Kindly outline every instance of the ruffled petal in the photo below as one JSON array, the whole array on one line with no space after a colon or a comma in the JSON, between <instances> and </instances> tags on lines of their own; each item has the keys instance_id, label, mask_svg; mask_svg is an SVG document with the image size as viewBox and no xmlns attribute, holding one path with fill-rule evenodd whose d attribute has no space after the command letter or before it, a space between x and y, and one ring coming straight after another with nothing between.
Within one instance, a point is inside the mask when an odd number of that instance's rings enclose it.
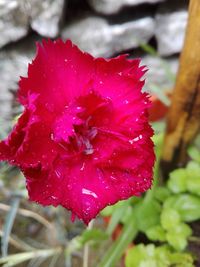
<instances>
[{"instance_id":1,"label":"ruffled petal","mask_svg":"<svg viewBox=\"0 0 200 267\"><path fill-rule=\"evenodd\" d=\"M18 120L17 124L15 126L10 134L6 140L0 142L0 160L8 160L10 163L15 164L16 164L16 160L15 158L16 154L19 150L23 144L24 139L26 134L26 127L27 127L30 116L30 112L27 110L25 110Z\"/></svg>"},{"instance_id":2,"label":"ruffled petal","mask_svg":"<svg viewBox=\"0 0 200 267\"><path fill-rule=\"evenodd\" d=\"M90 55L81 51L69 41L65 43L61 40L53 41L49 40L37 45L37 53L35 58L28 68L28 77L20 79L18 97L25 109L11 133L6 140L0 142L0 160L8 160L11 164L19 166L25 175L30 199L44 205L62 205L86 223L96 216L105 206L113 204L120 200L139 195L151 187L155 157L151 139L153 132L148 122L148 112L149 102L148 95L141 92L144 83L141 79L145 71L145 67L140 67L140 60L128 60L125 55L110 59L94 58Z\"/></svg>"},{"instance_id":3,"label":"ruffled petal","mask_svg":"<svg viewBox=\"0 0 200 267\"><path fill-rule=\"evenodd\" d=\"M69 41L65 43L61 40L53 41L49 40L47 41L43 40L42 44L37 43L37 54L31 65L29 63L28 74L28 78L22 78L19 84L20 88L18 94L19 100L23 105L27 105L29 96L29 94L35 93L39 95L42 102L51 112L60 112L68 103L71 100L75 97L83 93L87 84L92 79L94 70L94 62L92 56L81 51Z\"/></svg>"}]
</instances>

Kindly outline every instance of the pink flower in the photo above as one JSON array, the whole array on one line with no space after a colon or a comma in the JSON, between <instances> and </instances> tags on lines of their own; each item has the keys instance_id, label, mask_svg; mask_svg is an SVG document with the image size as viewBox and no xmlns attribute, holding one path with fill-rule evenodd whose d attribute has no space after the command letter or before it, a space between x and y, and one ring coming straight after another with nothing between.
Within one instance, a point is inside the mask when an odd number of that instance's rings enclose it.
<instances>
[{"instance_id":1,"label":"pink flower","mask_svg":"<svg viewBox=\"0 0 200 267\"><path fill-rule=\"evenodd\" d=\"M152 170L155 158L151 138L153 132L148 122L147 110L149 103L147 94L140 92L145 82L140 80L144 72L144 67L139 67L140 60L128 60L125 55L111 59L95 58L88 54L81 51L69 41L65 43L61 40L53 41L45 41L37 45L37 55L28 68L28 77L20 79L18 96L20 102L24 107L24 111L8 138L0 143L0 160L6 160L20 168L26 177L26 183L30 199L44 205L61 205L87 223L105 207L132 196L138 196L151 187L152 179Z\"/></svg>"}]
</instances>

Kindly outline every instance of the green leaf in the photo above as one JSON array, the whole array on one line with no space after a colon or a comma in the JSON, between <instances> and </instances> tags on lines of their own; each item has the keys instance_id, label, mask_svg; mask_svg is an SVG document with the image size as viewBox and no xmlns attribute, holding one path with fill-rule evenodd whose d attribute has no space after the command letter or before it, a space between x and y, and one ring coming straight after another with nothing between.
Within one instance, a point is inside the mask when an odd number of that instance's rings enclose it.
<instances>
[{"instance_id":1,"label":"green leaf","mask_svg":"<svg viewBox=\"0 0 200 267\"><path fill-rule=\"evenodd\" d=\"M190 146L192 147L189 147L188 152L189 155L193 160L198 162L199 164L200 162L200 153L199 149L194 146Z\"/></svg>"},{"instance_id":2,"label":"green leaf","mask_svg":"<svg viewBox=\"0 0 200 267\"><path fill-rule=\"evenodd\" d=\"M187 170L187 174L193 176L200 177L200 172L199 174L200 168L200 164L194 161L190 161L187 165L186 170Z\"/></svg>"},{"instance_id":3,"label":"green leaf","mask_svg":"<svg viewBox=\"0 0 200 267\"><path fill-rule=\"evenodd\" d=\"M172 253L169 255L170 261L172 265L172 266L179 267L195 267L194 263L194 259L192 257L189 253L181 253L175 252L177 253Z\"/></svg>"},{"instance_id":4,"label":"green leaf","mask_svg":"<svg viewBox=\"0 0 200 267\"><path fill-rule=\"evenodd\" d=\"M81 245L85 245L86 243L90 241L94 241L96 242L105 240L109 237L108 236L106 233L99 229L88 229L90 230L85 230L80 237L80 241Z\"/></svg>"},{"instance_id":5,"label":"green leaf","mask_svg":"<svg viewBox=\"0 0 200 267\"><path fill-rule=\"evenodd\" d=\"M154 56L158 56L158 54L155 48L148 44L142 43L144 44L140 44L140 47L147 53Z\"/></svg>"},{"instance_id":6,"label":"green leaf","mask_svg":"<svg viewBox=\"0 0 200 267\"><path fill-rule=\"evenodd\" d=\"M154 196L158 201L163 202L170 196L170 192L169 189L163 186L163 187L160 186L154 189Z\"/></svg>"},{"instance_id":7,"label":"green leaf","mask_svg":"<svg viewBox=\"0 0 200 267\"><path fill-rule=\"evenodd\" d=\"M157 241L164 242L166 239L166 235L165 230L160 226L162 225L158 225L154 226L150 228L146 231L146 234L149 239L153 241Z\"/></svg>"},{"instance_id":8,"label":"green leaf","mask_svg":"<svg viewBox=\"0 0 200 267\"><path fill-rule=\"evenodd\" d=\"M110 235L112 234L119 222L121 222L121 221L125 214L128 208L129 209L132 211L132 209L129 205L130 201L128 200L125 201L123 201L119 202L119 203L118 207L114 210L110 221L107 229L106 232Z\"/></svg>"},{"instance_id":9,"label":"green leaf","mask_svg":"<svg viewBox=\"0 0 200 267\"><path fill-rule=\"evenodd\" d=\"M126 210L125 211L124 215L121 219L122 224L124 224L124 225L128 223L129 220L131 215L133 212L133 207L132 206L128 206Z\"/></svg>"},{"instance_id":10,"label":"green leaf","mask_svg":"<svg viewBox=\"0 0 200 267\"><path fill-rule=\"evenodd\" d=\"M174 193L178 193L185 192L187 189L186 185L187 177L187 173L186 169L180 168L181 169L174 170L174 171L170 173L170 177L168 182L167 185L170 190Z\"/></svg>"},{"instance_id":11,"label":"green leaf","mask_svg":"<svg viewBox=\"0 0 200 267\"><path fill-rule=\"evenodd\" d=\"M185 223L181 223L174 228L176 229L173 229L174 233L179 234L187 238L191 236L192 234L192 230L190 226Z\"/></svg>"},{"instance_id":12,"label":"green leaf","mask_svg":"<svg viewBox=\"0 0 200 267\"><path fill-rule=\"evenodd\" d=\"M111 216L115 209L115 205L110 205L112 206L108 206L101 211L101 215L105 217Z\"/></svg>"},{"instance_id":13,"label":"green leaf","mask_svg":"<svg viewBox=\"0 0 200 267\"><path fill-rule=\"evenodd\" d=\"M154 247L156 246L151 244L149 245L145 245L141 244L139 245L132 247L134 248L129 249L125 259L125 266L128 267L172 267L170 266L179 267L194 267L193 263L193 259L190 254L186 253L175 252L172 252L168 246L166 246Z\"/></svg>"},{"instance_id":14,"label":"green leaf","mask_svg":"<svg viewBox=\"0 0 200 267\"><path fill-rule=\"evenodd\" d=\"M199 179L196 177L190 177L190 178L188 177L187 185L188 191L199 196L200 196L200 179Z\"/></svg>"},{"instance_id":15,"label":"green leaf","mask_svg":"<svg viewBox=\"0 0 200 267\"><path fill-rule=\"evenodd\" d=\"M156 247L155 256L155 257L157 261L157 266L155 267L159 266L157 267L162 267L166 266L166 267L170 266L170 260L169 260L171 252L169 249L169 247L165 245L165 246Z\"/></svg>"},{"instance_id":16,"label":"green leaf","mask_svg":"<svg viewBox=\"0 0 200 267\"><path fill-rule=\"evenodd\" d=\"M146 260L147 256L146 257L147 252L146 251L146 247L142 244L140 244L128 250L128 252L125 259L125 266L128 267L139 267L141 262L144 262Z\"/></svg>"},{"instance_id":17,"label":"green leaf","mask_svg":"<svg viewBox=\"0 0 200 267\"><path fill-rule=\"evenodd\" d=\"M159 203L157 201L153 200L146 201L145 200L138 204L136 209L135 216L137 224L138 229L141 231L145 232L150 228L158 224L159 224L160 219L160 215L161 207Z\"/></svg>"},{"instance_id":18,"label":"green leaf","mask_svg":"<svg viewBox=\"0 0 200 267\"><path fill-rule=\"evenodd\" d=\"M166 230L172 229L177 226L180 222L180 217L179 213L175 210L171 208L170 210L170 208L167 208L163 209L163 210L161 214L161 223L162 227Z\"/></svg>"},{"instance_id":19,"label":"green leaf","mask_svg":"<svg viewBox=\"0 0 200 267\"><path fill-rule=\"evenodd\" d=\"M116 266L117 262L119 261L125 250L135 237L138 231L134 219L133 214L131 214L129 219L129 223L126 224L120 236L113 244L104 256L102 260L97 267L111 267Z\"/></svg>"},{"instance_id":20,"label":"green leaf","mask_svg":"<svg viewBox=\"0 0 200 267\"><path fill-rule=\"evenodd\" d=\"M200 165L197 163L193 161L187 165L187 173L188 177L186 183L186 184L188 191L192 193L200 196Z\"/></svg>"},{"instance_id":21,"label":"green leaf","mask_svg":"<svg viewBox=\"0 0 200 267\"><path fill-rule=\"evenodd\" d=\"M167 240L170 245L176 250L178 251L182 251L186 248L187 244L187 240L184 236L180 235L174 235L174 233L172 232L168 232L166 235Z\"/></svg>"},{"instance_id":22,"label":"green leaf","mask_svg":"<svg viewBox=\"0 0 200 267\"><path fill-rule=\"evenodd\" d=\"M11 207L7 214L4 225L3 226L3 234L1 244L2 255L3 257L7 256L7 254L9 238L12 228L17 212L20 200L20 198L18 197L14 197L11 204Z\"/></svg>"},{"instance_id":23,"label":"green leaf","mask_svg":"<svg viewBox=\"0 0 200 267\"><path fill-rule=\"evenodd\" d=\"M170 265L169 258L169 254L170 252L164 246L162 247L155 247L155 245L151 244L145 246L142 244L136 246L129 250L126 256L125 261L125 266L128 267L169 267Z\"/></svg>"},{"instance_id":24,"label":"green leaf","mask_svg":"<svg viewBox=\"0 0 200 267\"><path fill-rule=\"evenodd\" d=\"M172 247L178 251L181 251L185 249L187 245L187 239L190 235L191 237L192 232L191 228L186 224L185 223L181 223L177 225L174 228L169 230L166 235L167 239L167 240Z\"/></svg>"},{"instance_id":25,"label":"green leaf","mask_svg":"<svg viewBox=\"0 0 200 267\"><path fill-rule=\"evenodd\" d=\"M181 194L179 195L170 197L164 202L164 206L165 208L169 208L173 207L173 209L177 210L180 215L182 220L187 222L191 222L200 219L200 198L197 197L189 194Z\"/></svg>"}]
</instances>

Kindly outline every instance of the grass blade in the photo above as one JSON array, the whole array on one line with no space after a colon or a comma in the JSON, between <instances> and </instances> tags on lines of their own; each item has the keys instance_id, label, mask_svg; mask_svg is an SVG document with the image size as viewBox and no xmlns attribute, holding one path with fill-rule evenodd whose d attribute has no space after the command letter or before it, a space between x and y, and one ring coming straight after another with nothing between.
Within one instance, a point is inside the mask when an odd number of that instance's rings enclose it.
<instances>
[{"instance_id":1,"label":"grass blade","mask_svg":"<svg viewBox=\"0 0 200 267\"><path fill-rule=\"evenodd\" d=\"M115 264L119 261L125 250L132 241L137 234L136 222L135 221L133 215L133 213L131 213L128 222L125 226L120 236L113 244L105 255L100 263L97 267L113 267L117 265Z\"/></svg>"},{"instance_id":2,"label":"grass blade","mask_svg":"<svg viewBox=\"0 0 200 267\"><path fill-rule=\"evenodd\" d=\"M9 239L12 228L16 215L20 200L20 198L18 197L14 197L12 201L10 210L9 211L7 214L4 225L3 226L3 232L1 246L2 255L3 257L7 256L7 252L8 248Z\"/></svg>"},{"instance_id":3,"label":"grass blade","mask_svg":"<svg viewBox=\"0 0 200 267\"><path fill-rule=\"evenodd\" d=\"M124 201L122 202L121 202L119 207L116 209L115 209L113 213L107 229L106 232L110 235L111 235L122 218L126 212L127 209L129 205L129 201Z\"/></svg>"},{"instance_id":4,"label":"grass blade","mask_svg":"<svg viewBox=\"0 0 200 267\"><path fill-rule=\"evenodd\" d=\"M59 254L60 254L62 250L61 249L59 246L58 248L52 249L42 250L38 250L27 252L20 253L0 258L0 264L3 264L2 267L9 267L16 266L16 265L25 261L27 261L31 259L36 258L42 257L43 258L47 258L54 255Z\"/></svg>"}]
</instances>

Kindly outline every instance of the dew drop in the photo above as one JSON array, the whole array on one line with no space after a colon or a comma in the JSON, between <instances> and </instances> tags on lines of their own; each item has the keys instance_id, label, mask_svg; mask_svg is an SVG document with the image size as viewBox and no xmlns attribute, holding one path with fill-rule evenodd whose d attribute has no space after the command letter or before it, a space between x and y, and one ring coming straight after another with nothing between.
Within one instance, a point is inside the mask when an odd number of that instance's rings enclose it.
<instances>
[{"instance_id":1,"label":"dew drop","mask_svg":"<svg viewBox=\"0 0 200 267\"><path fill-rule=\"evenodd\" d=\"M80 169L82 172L85 168L85 161L82 165L82 167Z\"/></svg>"},{"instance_id":2,"label":"dew drop","mask_svg":"<svg viewBox=\"0 0 200 267\"><path fill-rule=\"evenodd\" d=\"M61 173L57 170L54 171L57 177L60 178L61 177Z\"/></svg>"},{"instance_id":3,"label":"dew drop","mask_svg":"<svg viewBox=\"0 0 200 267\"><path fill-rule=\"evenodd\" d=\"M111 177L110 175L111 180L116 181L117 180L116 177L111 175Z\"/></svg>"},{"instance_id":4,"label":"dew drop","mask_svg":"<svg viewBox=\"0 0 200 267\"><path fill-rule=\"evenodd\" d=\"M82 110L82 107L78 106L76 108L77 112L78 111Z\"/></svg>"},{"instance_id":5,"label":"dew drop","mask_svg":"<svg viewBox=\"0 0 200 267\"><path fill-rule=\"evenodd\" d=\"M82 189L82 194L87 195L89 195L95 198L99 198L98 197L95 192L92 191L85 188Z\"/></svg>"},{"instance_id":6,"label":"dew drop","mask_svg":"<svg viewBox=\"0 0 200 267\"><path fill-rule=\"evenodd\" d=\"M144 137L140 134L139 136L133 139L129 140L129 143L132 144L135 142L136 142L142 139Z\"/></svg>"},{"instance_id":7,"label":"dew drop","mask_svg":"<svg viewBox=\"0 0 200 267\"><path fill-rule=\"evenodd\" d=\"M129 104L129 101L128 100L124 100L123 104L124 103L125 104Z\"/></svg>"}]
</instances>

